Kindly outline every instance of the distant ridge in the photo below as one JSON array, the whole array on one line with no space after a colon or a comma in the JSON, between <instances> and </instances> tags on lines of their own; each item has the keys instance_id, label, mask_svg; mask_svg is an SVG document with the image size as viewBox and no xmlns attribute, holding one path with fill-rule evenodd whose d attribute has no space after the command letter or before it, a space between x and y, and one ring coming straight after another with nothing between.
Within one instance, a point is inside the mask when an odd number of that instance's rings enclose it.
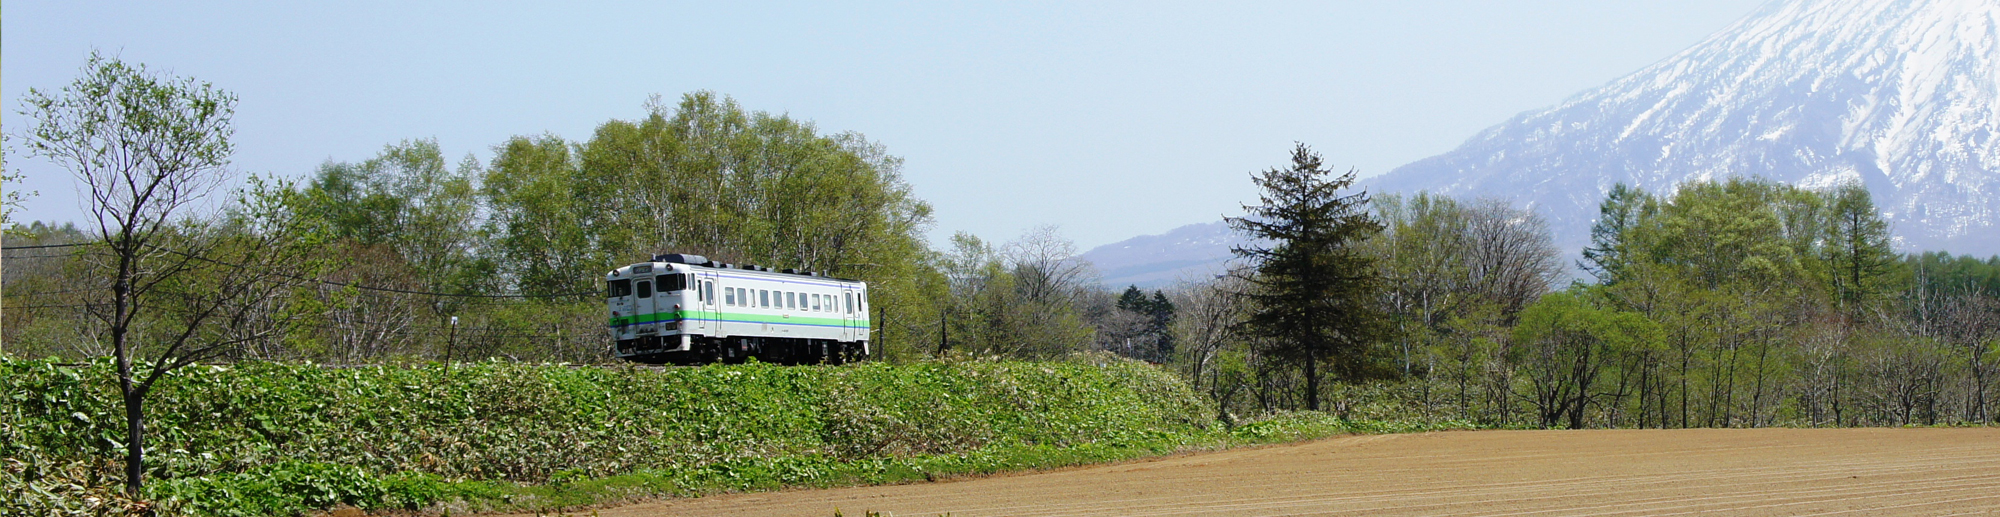
<instances>
[{"instance_id":1,"label":"distant ridge","mask_svg":"<svg viewBox=\"0 0 2000 517\"><path fill-rule=\"evenodd\" d=\"M1182 226L1159 235L1140 236L1091 249L1079 256L1095 265L1105 286L1115 288L1136 285L1143 288L1160 288L1185 280L1195 281L1206 280L1226 271L1225 265L1233 256L1229 248L1242 241L1221 221Z\"/></svg>"}]
</instances>

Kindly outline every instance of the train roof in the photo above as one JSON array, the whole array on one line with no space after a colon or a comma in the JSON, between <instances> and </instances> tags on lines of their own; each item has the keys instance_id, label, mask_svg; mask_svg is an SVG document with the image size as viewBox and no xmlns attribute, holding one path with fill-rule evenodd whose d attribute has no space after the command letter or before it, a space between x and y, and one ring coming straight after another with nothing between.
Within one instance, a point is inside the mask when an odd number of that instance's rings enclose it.
<instances>
[{"instance_id":1,"label":"train roof","mask_svg":"<svg viewBox=\"0 0 2000 517\"><path fill-rule=\"evenodd\" d=\"M817 271L803 271L789 268L775 270L768 267L746 264L735 264L716 262L699 255L681 254L664 254L655 256L651 262L630 265L618 269L622 270L639 265L664 263L670 265L677 264L689 268L703 268L729 270L733 272L760 273L754 276L764 276L776 278L799 277L838 282L864 283L858 280L832 277ZM619 272L614 270L611 276L616 276Z\"/></svg>"}]
</instances>

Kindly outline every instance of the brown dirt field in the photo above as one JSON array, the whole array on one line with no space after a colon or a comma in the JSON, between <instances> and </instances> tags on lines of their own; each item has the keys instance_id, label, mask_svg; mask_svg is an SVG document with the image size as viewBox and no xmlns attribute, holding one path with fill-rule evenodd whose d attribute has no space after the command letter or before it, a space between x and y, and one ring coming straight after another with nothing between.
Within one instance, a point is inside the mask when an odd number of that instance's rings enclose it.
<instances>
[{"instance_id":1,"label":"brown dirt field","mask_svg":"<svg viewBox=\"0 0 2000 517\"><path fill-rule=\"evenodd\" d=\"M1733 515L1949 515L2000 514L2000 428L1964 429L1843 429L1488 431L1342 437L1301 444L1188 455L1042 473L902 485L724 495L627 506L600 511L603 517L674 516L832 516L836 509L856 517L870 510L893 516L1220 515L1432 515L1489 516L1601 515L1662 516L1713 513Z\"/></svg>"}]
</instances>

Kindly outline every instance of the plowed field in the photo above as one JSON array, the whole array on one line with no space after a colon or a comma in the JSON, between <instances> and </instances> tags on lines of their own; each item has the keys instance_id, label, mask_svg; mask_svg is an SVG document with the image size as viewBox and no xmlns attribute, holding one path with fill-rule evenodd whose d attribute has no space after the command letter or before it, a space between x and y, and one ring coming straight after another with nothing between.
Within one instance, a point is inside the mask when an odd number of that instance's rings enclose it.
<instances>
[{"instance_id":1,"label":"plowed field","mask_svg":"<svg viewBox=\"0 0 2000 517\"><path fill-rule=\"evenodd\" d=\"M832 516L836 509L857 517L870 510L896 516L1217 515L1438 515L1483 516L1610 515L1657 516L1714 513L1733 515L1949 515L2000 514L2000 429L1844 429L1492 431L1344 437L1294 445L1197 454L1061 471L892 486L727 495L629 506L601 511L602 516Z\"/></svg>"}]
</instances>

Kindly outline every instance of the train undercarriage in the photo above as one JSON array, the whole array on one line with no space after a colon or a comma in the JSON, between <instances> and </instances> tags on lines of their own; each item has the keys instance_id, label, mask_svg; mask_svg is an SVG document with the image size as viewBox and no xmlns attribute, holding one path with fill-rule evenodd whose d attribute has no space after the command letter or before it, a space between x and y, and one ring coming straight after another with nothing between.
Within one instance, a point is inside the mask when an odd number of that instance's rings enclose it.
<instances>
[{"instance_id":1,"label":"train undercarriage","mask_svg":"<svg viewBox=\"0 0 2000 517\"><path fill-rule=\"evenodd\" d=\"M761 337L734 337L720 338L675 335L671 336L641 336L635 339L617 341L615 353L620 358L641 363L667 365L696 365L718 363L742 363L753 357L760 362L786 365L839 364L866 359L869 355L867 343L817 339Z\"/></svg>"}]
</instances>

